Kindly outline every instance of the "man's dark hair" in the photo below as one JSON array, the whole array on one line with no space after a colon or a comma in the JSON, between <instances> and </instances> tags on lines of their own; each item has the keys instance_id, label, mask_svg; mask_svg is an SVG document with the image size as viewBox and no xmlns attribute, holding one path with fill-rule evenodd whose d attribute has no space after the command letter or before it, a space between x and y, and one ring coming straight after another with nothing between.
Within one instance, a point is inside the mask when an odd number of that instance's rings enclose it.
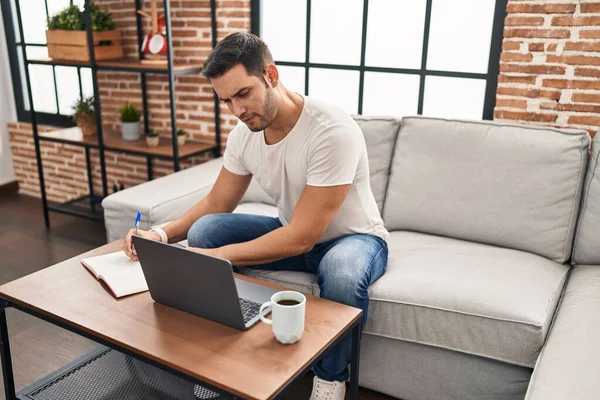
<instances>
[{"instance_id":1,"label":"man's dark hair","mask_svg":"<svg viewBox=\"0 0 600 400\"><path fill-rule=\"evenodd\" d=\"M265 42L255 35L250 33L242 32L238 32L227 36L219 42L208 57L203 67L202 73L208 80L221 76L237 64L242 64L250 75L261 77L265 71L267 65L273 63L272 55Z\"/></svg>"}]
</instances>

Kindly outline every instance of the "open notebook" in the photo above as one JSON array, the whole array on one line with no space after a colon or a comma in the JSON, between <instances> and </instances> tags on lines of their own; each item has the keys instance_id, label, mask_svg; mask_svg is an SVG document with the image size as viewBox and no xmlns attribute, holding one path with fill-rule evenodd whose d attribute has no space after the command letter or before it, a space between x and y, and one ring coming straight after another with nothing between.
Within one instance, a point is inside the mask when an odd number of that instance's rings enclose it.
<instances>
[{"instance_id":1,"label":"open notebook","mask_svg":"<svg viewBox=\"0 0 600 400\"><path fill-rule=\"evenodd\" d=\"M139 261L133 261L122 251L83 259L80 262L99 280L103 280L116 298L145 291L147 291L148 287Z\"/></svg>"}]
</instances>

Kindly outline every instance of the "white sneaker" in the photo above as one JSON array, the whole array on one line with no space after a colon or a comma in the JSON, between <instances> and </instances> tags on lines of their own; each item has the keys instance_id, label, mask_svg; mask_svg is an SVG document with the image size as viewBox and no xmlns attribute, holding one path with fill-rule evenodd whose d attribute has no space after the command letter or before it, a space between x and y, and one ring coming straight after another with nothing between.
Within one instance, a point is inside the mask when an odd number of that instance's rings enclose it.
<instances>
[{"instance_id":1,"label":"white sneaker","mask_svg":"<svg viewBox=\"0 0 600 400\"><path fill-rule=\"evenodd\" d=\"M334 381L332 382L321 379L315 376L313 382L313 386L312 393L309 400L344 400L345 392L346 389L345 382Z\"/></svg>"}]
</instances>

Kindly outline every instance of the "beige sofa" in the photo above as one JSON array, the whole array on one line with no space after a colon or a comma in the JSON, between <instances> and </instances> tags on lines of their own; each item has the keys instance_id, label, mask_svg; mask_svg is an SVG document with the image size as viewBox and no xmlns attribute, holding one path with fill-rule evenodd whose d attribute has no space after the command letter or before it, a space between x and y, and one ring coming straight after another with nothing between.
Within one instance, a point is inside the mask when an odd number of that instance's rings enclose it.
<instances>
[{"instance_id":1,"label":"beige sofa","mask_svg":"<svg viewBox=\"0 0 600 400\"><path fill-rule=\"evenodd\" d=\"M355 117L365 136L369 155L371 185L390 236L387 273L372 286L369 317L362 340L360 385L406 400L429 399L600 399L600 265L600 172L597 168L600 136L595 140L591 160L589 156L590 139L588 132L477 121L458 121L419 117ZM124 237L138 208L143 211L143 229L175 219L208 192L222 165L221 158L108 196L103 202L108 241ZM248 270L249 274L318 296L319 289L314 276L306 273ZM253 182L237 212L278 215L272 200Z\"/></svg>"}]
</instances>

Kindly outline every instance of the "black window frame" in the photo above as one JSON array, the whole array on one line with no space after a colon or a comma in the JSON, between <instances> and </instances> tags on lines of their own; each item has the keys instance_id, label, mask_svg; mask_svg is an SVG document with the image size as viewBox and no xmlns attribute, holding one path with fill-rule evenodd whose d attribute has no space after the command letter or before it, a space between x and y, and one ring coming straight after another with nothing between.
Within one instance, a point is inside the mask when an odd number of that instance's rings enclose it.
<instances>
[{"instance_id":1,"label":"black window frame","mask_svg":"<svg viewBox=\"0 0 600 400\"><path fill-rule=\"evenodd\" d=\"M26 77L22 76L18 53L20 46L31 47L46 47L46 44L36 43L27 43L23 37L20 41L16 41L15 28L23 21L14 21L12 16L18 14L13 12L12 8L15 3L10 0L2 2L2 15L7 45L7 49L10 66L13 90L18 122L32 123L31 115L31 111L25 108L26 97L23 90ZM58 95L58 88L56 78L55 66L51 66L53 72L54 84L54 97L56 104L57 113L52 113L35 111L36 117L38 124L66 127L76 126L71 116L60 114ZM77 68L77 72L79 84L79 96L83 94L81 79L81 67L73 67ZM47 17L48 11L47 0L43 0ZM28 65L24 65L23 68L28 68Z\"/></svg>"},{"instance_id":2,"label":"black window frame","mask_svg":"<svg viewBox=\"0 0 600 400\"><path fill-rule=\"evenodd\" d=\"M420 79L417 114L422 115L423 111L425 84L425 77L432 76L462 78L472 78L486 81L486 86L482 119L487 120L493 120L499 71L500 58L502 47L504 24L507 13L506 9L508 0L496 0L495 5L490 50L487 73L477 73L431 70L426 69L433 0L426 0L425 22L422 52L421 67L417 69L395 68L366 66L365 61L369 0L363 0L363 15L361 41L361 50L360 65L351 65L310 62L311 8L312 0L307 1L305 62L274 61L277 65L295 67L303 67L305 72L305 84L304 93L309 95L309 74L310 68L321 68L326 69L359 71L358 115L362 114L363 110L364 80L365 72L372 72L395 73L413 75L419 75ZM261 0L251 0L251 32L260 36L261 19Z\"/></svg>"}]
</instances>

